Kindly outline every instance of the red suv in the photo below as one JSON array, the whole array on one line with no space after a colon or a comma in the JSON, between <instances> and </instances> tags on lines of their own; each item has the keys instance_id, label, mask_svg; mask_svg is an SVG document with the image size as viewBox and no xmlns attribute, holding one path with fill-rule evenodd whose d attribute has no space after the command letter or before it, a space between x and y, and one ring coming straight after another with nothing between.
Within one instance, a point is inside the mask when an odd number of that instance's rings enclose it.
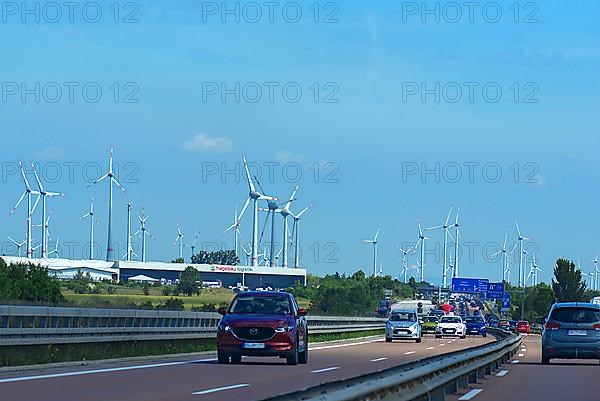
<instances>
[{"instance_id":1,"label":"red suv","mask_svg":"<svg viewBox=\"0 0 600 401\"><path fill-rule=\"evenodd\" d=\"M306 316L308 312L304 309L300 309L293 295L285 292L264 292L245 292L237 294L228 309L222 307L219 311L223 316L218 325L217 340L218 362L222 364L231 363L240 363L243 356L276 356L287 359L287 365L306 364L308 359L308 330Z\"/></svg>"},{"instance_id":2,"label":"red suv","mask_svg":"<svg viewBox=\"0 0 600 401\"><path fill-rule=\"evenodd\" d=\"M531 328L529 322L525 320L521 320L517 322L516 327L516 332L519 333L523 333L530 334Z\"/></svg>"}]
</instances>

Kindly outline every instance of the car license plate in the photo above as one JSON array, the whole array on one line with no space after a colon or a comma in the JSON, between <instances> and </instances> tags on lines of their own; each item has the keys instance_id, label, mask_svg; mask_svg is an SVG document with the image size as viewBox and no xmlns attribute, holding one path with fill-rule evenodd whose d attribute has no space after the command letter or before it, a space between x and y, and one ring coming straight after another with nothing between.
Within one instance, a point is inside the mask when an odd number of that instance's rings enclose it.
<instances>
[{"instance_id":1,"label":"car license plate","mask_svg":"<svg viewBox=\"0 0 600 401\"><path fill-rule=\"evenodd\" d=\"M585 330L568 330L568 331L567 335L572 336L586 336L587 334Z\"/></svg>"},{"instance_id":2,"label":"car license plate","mask_svg":"<svg viewBox=\"0 0 600 401\"><path fill-rule=\"evenodd\" d=\"M265 348L265 344L263 343L244 343L243 346L243 348L248 349L263 349Z\"/></svg>"}]
</instances>

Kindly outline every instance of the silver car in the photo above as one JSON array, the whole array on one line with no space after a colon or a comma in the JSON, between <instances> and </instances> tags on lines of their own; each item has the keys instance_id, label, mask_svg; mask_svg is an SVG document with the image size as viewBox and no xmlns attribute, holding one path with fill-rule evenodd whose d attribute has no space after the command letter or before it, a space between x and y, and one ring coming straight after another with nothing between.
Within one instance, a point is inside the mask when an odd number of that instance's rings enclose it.
<instances>
[{"instance_id":1,"label":"silver car","mask_svg":"<svg viewBox=\"0 0 600 401\"><path fill-rule=\"evenodd\" d=\"M417 344L421 342L421 329L419 319L416 311L393 310L390 314L386 326L386 342L392 342L393 339L406 339L415 340Z\"/></svg>"},{"instance_id":2,"label":"silver car","mask_svg":"<svg viewBox=\"0 0 600 401\"><path fill-rule=\"evenodd\" d=\"M557 303L553 305L545 322L542 337L542 364L549 364L551 359L555 358L570 359L600 359L600 305L588 303Z\"/></svg>"}]
</instances>

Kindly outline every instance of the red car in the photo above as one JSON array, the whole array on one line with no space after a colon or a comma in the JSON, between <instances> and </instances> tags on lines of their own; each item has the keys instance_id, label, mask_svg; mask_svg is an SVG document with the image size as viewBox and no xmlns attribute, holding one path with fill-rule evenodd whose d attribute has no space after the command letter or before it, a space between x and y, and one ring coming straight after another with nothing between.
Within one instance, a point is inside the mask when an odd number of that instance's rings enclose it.
<instances>
[{"instance_id":1,"label":"red car","mask_svg":"<svg viewBox=\"0 0 600 401\"><path fill-rule=\"evenodd\" d=\"M308 359L308 329L306 317L307 313L306 309L300 309L293 295L285 292L275 292L261 291L238 293L228 309L224 308L218 310L224 316L218 324L217 335L218 363L225 364L231 362L240 363L243 356L271 356L286 358L288 365L306 364Z\"/></svg>"},{"instance_id":2,"label":"red car","mask_svg":"<svg viewBox=\"0 0 600 401\"><path fill-rule=\"evenodd\" d=\"M530 334L531 329L530 324L528 321L524 320L521 320L517 322L516 327L516 332L519 333L523 333Z\"/></svg>"}]
</instances>

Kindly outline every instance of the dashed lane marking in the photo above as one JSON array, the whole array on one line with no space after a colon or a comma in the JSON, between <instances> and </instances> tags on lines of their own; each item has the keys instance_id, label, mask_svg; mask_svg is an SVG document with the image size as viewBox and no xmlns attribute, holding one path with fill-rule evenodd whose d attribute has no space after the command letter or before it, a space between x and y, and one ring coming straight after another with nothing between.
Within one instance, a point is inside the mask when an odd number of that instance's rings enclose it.
<instances>
[{"instance_id":1,"label":"dashed lane marking","mask_svg":"<svg viewBox=\"0 0 600 401\"><path fill-rule=\"evenodd\" d=\"M211 394L217 392L229 390L246 387L250 385L248 384L236 384L238 385L233 385L222 387L209 389L196 392L192 393L194 395L202 395Z\"/></svg>"},{"instance_id":2,"label":"dashed lane marking","mask_svg":"<svg viewBox=\"0 0 600 401\"><path fill-rule=\"evenodd\" d=\"M458 399L460 401L467 401L472 399L482 392L484 391L481 389L473 389Z\"/></svg>"},{"instance_id":3,"label":"dashed lane marking","mask_svg":"<svg viewBox=\"0 0 600 401\"><path fill-rule=\"evenodd\" d=\"M510 372L507 370L502 370L500 371L494 376L499 377L503 377Z\"/></svg>"},{"instance_id":4,"label":"dashed lane marking","mask_svg":"<svg viewBox=\"0 0 600 401\"><path fill-rule=\"evenodd\" d=\"M315 370L311 371L311 373L321 373L336 370L340 368L336 366L332 367L331 367Z\"/></svg>"}]
</instances>

